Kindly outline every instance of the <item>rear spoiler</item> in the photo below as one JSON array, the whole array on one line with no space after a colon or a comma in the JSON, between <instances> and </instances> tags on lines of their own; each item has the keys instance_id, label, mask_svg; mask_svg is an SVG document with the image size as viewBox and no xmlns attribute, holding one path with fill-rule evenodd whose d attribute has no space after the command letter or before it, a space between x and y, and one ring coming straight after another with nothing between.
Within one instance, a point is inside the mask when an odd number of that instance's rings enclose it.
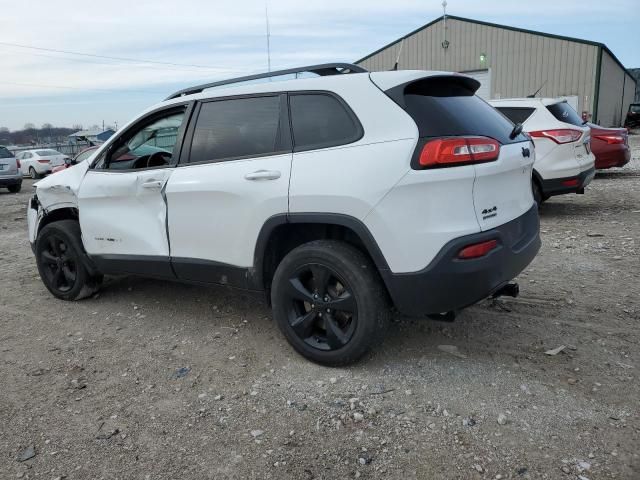
<instances>
[{"instance_id":1,"label":"rear spoiler","mask_svg":"<svg viewBox=\"0 0 640 480\"><path fill-rule=\"evenodd\" d=\"M429 90L429 95L438 96L459 96L474 95L481 85L478 80L462 74L443 72L405 71L400 74L396 72L375 72L370 74L371 81L382 90L399 105L403 108L406 107L404 99L405 94L412 91Z\"/></svg>"}]
</instances>

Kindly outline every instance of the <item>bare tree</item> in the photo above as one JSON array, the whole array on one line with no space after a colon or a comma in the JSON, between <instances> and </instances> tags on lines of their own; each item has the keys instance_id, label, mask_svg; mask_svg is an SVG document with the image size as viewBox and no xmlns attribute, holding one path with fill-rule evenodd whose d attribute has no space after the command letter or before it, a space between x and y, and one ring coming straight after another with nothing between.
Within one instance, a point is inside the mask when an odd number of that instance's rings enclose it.
<instances>
[{"instance_id":1,"label":"bare tree","mask_svg":"<svg viewBox=\"0 0 640 480\"><path fill-rule=\"evenodd\" d=\"M24 130L26 130L35 129L35 125L32 123L26 123L24 126Z\"/></svg>"}]
</instances>

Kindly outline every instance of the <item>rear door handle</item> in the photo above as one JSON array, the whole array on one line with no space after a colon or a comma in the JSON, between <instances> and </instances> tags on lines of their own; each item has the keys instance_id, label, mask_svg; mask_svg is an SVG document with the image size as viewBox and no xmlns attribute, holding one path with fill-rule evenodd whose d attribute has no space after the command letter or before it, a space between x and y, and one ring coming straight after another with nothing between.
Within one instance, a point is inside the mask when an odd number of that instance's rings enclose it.
<instances>
[{"instance_id":1,"label":"rear door handle","mask_svg":"<svg viewBox=\"0 0 640 480\"><path fill-rule=\"evenodd\" d=\"M258 170L254 172L246 174L245 179L254 181L265 180L273 180L277 179L281 177L281 172L279 171Z\"/></svg>"},{"instance_id":2,"label":"rear door handle","mask_svg":"<svg viewBox=\"0 0 640 480\"><path fill-rule=\"evenodd\" d=\"M150 180L143 183L141 184L142 188L151 189L159 189L162 187L163 183L162 181L154 180Z\"/></svg>"}]
</instances>

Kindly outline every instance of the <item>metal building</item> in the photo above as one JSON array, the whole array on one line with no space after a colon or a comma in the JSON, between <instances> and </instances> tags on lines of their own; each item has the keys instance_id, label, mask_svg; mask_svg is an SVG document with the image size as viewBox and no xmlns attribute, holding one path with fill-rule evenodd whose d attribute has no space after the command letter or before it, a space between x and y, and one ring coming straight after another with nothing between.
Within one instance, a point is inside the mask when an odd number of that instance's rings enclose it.
<instances>
[{"instance_id":1,"label":"metal building","mask_svg":"<svg viewBox=\"0 0 640 480\"><path fill-rule=\"evenodd\" d=\"M398 69L416 69L464 72L478 79L483 84L477 94L487 99L498 98L525 97L539 90L538 97L565 97L584 118L604 126L622 126L629 105L634 100L636 80L606 46L602 43L527 30L447 15L435 20L355 62L371 71L391 70L398 60Z\"/></svg>"}]
</instances>

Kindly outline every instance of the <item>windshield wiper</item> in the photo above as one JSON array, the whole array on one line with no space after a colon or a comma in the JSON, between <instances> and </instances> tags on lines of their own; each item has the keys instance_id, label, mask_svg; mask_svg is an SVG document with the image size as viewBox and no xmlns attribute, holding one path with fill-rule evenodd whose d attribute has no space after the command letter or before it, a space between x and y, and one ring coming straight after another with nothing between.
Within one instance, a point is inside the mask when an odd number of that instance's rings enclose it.
<instances>
[{"instance_id":1,"label":"windshield wiper","mask_svg":"<svg viewBox=\"0 0 640 480\"><path fill-rule=\"evenodd\" d=\"M523 130L523 125L520 123L516 123L518 124L515 124L513 129L510 134L509 137L511 140L515 139L517 136L521 134Z\"/></svg>"}]
</instances>

